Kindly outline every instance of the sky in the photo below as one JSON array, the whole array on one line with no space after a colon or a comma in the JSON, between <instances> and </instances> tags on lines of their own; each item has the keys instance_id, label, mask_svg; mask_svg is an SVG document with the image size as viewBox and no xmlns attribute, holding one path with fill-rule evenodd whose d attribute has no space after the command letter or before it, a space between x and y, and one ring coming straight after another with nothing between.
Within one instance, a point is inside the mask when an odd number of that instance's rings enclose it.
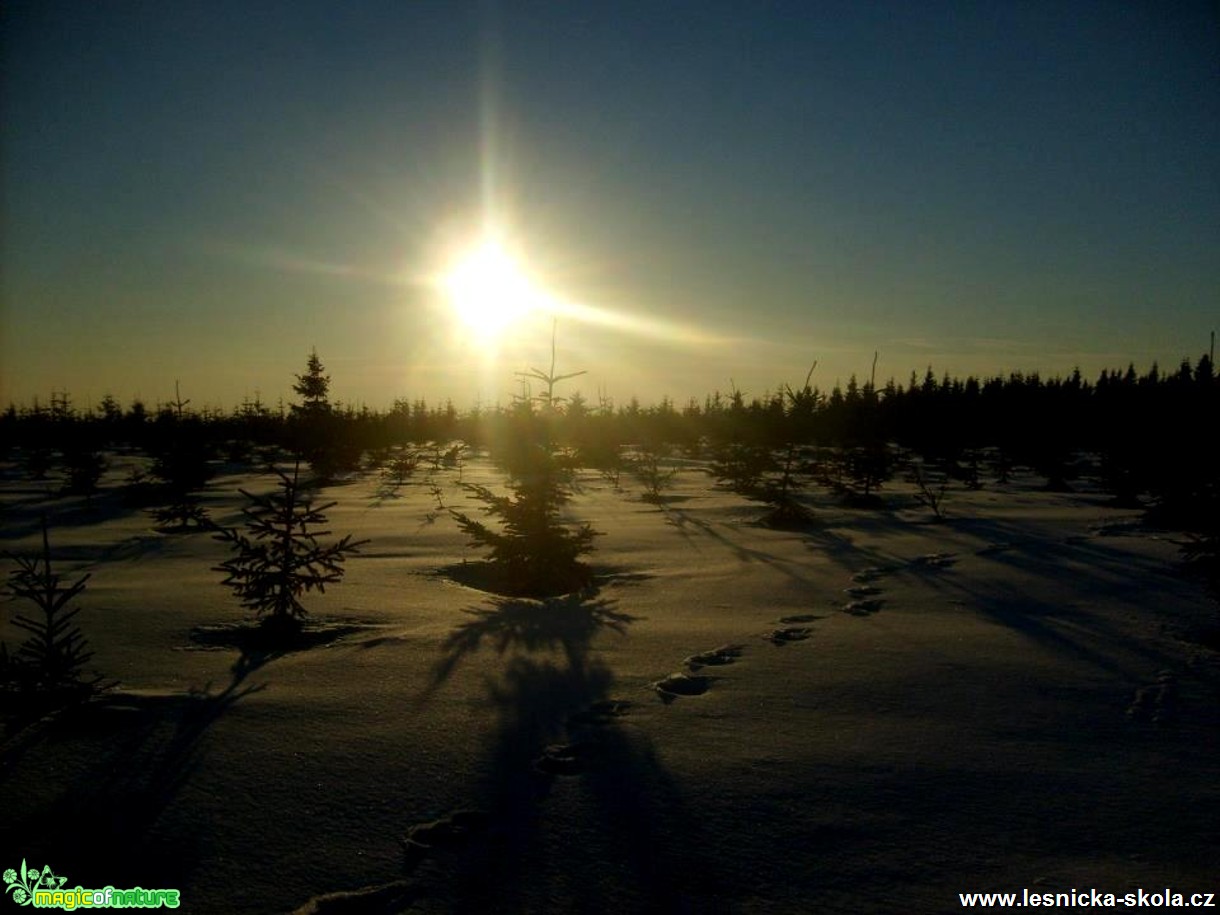
<instances>
[{"instance_id":1,"label":"sky","mask_svg":"<svg viewBox=\"0 0 1220 915\"><path fill-rule=\"evenodd\" d=\"M0 18L0 403L30 404L66 390L77 404L172 400L175 382L194 405L230 409L245 400L292 401L292 382L315 347L331 378L331 399L381 410L399 399L491 405L525 391L517 372L549 368L553 333L559 372L587 372L558 389L613 401L697 398L736 387L751 397L811 377L824 390L877 364L878 382L933 368L937 375L1085 372L1199 358L1220 318L1220 24L1211 2L859 2L644 2L137 0L5 0ZM454 308L450 270L493 237L530 291L530 311L494 331L499 319L465 323Z\"/></svg>"}]
</instances>

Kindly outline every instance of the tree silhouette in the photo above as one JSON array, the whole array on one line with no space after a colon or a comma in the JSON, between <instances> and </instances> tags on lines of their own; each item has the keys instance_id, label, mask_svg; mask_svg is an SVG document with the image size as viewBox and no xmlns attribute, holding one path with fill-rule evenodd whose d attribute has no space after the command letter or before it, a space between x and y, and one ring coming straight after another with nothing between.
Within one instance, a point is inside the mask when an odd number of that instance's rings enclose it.
<instances>
[{"instance_id":1,"label":"tree silhouette","mask_svg":"<svg viewBox=\"0 0 1220 915\"><path fill-rule=\"evenodd\" d=\"M559 401L555 396L554 389L557 383L587 374L585 370L563 374L557 374L555 370L556 362L556 341L557 319L553 322L552 330L550 370L546 372L532 367L526 372L515 373L526 382L531 379L541 381L545 386L545 392L534 398L541 403L544 409L544 414L549 417L554 414L557 409Z\"/></svg>"},{"instance_id":2,"label":"tree silhouette","mask_svg":"<svg viewBox=\"0 0 1220 915\"><path fill-rule=\"evenodd\" d=\"M293 389L302 399L302 403L291 405L290 439L294 451L306 459L317 478L322 481L329 481L338 473L352 470L358 467L362 450L354 436L355 426L352 415L344 415L336 410L329 401L330 377L326 373L315 347L307 358L306 371L297 376Z\"/></svg>"},{"instance_id":3,"label":"tree silhouette","mask_svg":"<svg viewBox=\"0 0 1220 915\"><path fill-rule=\"evenodd\" d=\"M291 406L294 414L309 416L329 413L332 409L328 399L331 378L324 374L325 370L315 347L307 358L305 374L295 375L296 381L292 388L302 399L302 404Z\"/></svg>"},{"instance_id":4,"label":"tree silhouette","mask_svg":"<svg viewBox=\"0 0 1220 915\"><path fill-rule=\"evenodd\" d=\"M36 557L10 556L18 565L10 574L7 590L13 597L32 602L40 613L34 616L16 615L12 624L29 633L29 637L10 658L5 647L1 667L8 685L34 690L45 695L61 695L68 693L90 692L96 688L99 679L86 680L83 675L84 667L93 655L80 628L74 620L80 609L68 605L83 592L90 575L86 574L68 585L52 569L46 516L42 520L42 554Z\"/></svg>"},{"instance_id":5,"label":"tree silhouette","mask_svg":"<svg viewBox=\"0 0 1220 915\"><path fill-rule=\"evenodd\" d=\"M173 409L163 409L154 421L149 447L154 456L151 473L161 484L159 496L163 505L152 512L159 528L169 531L185 531L209 527L209 522L199 494L214 474L210 461L212 450L210 431L202 418L185 410L191 401L182 399L176 382Z\"/></svg>"},{"instance_id":6,"label":"tree silhouette","mask_svg":"<svg viewBox=\"0 0 1220 915\"><path fill-rule=\"evenodd\" d=\"M596 533L587 523L572 527L561 522L560 511L569 499L568 481L573 467L570 455L555 448L552 425L560 416L554 385L584 372L556 375L554 368L555 333L553 327L551 368L548 374L535 369L524 376L540 379L548 386L541 399L541 415L535 412L534 399L527 396L518 400L510 417L500 458L509 474L510 496L498 495L483 485L462 483L467 492L483 504L482 512L499 520L499 531L465 513L450 508L450 514L469 538L470 545L489 549L489 560L498 577L497 588L505 594L528 596L550 596L584 589L592 583L592 572L578 558L592 550Z\"/></svg>"},{"instance_id":7,"label":"tree silhouette","mask_svg":"<svg viewBox=\"0 0 1220 915\"><path fill-rule=\"evenodd\" d=\"M631 457L630 465L632 472L644 486L645 490L641 497L643 501L659 504L665 502L665 491L671 488L679 469L666 463L669 452L668 446L659 442L651 441L638 444L635 454Z\"/></svg>"},{"instance_id":8,"label":"tree silhouette","mask_svg":"<svg viewBox=\"0 0 1220 915\"><path fill-rule=\"evenodd\" d=\"M223 583L231 588L243 606L263 617L265 626L287 634L298 631L307 612L299 597L311 591L323 592L327 584L338 583L344 575L343 561L368 540L353 541L350 534L326 546L318 541L330 531L314 529L326 523L325 511L337 503L314 506L312 499L301 492L298 462L290 476L277 469L279 492L261 496L238 490L252 503L242 510L246 518L245 533L235 529L221 529L216 538L229 543L235 555L214 569L226 574Z\"/></svg>"},{"instance_id":9,"label":"tree silhouette","mask_svg":"<svg viewBox=\"0 0 1220 915\"><path fill-rule=\"evenodd\" d=\"M569 500L566 485L567 469L545 448L535 444L535 456L528 472L514 477L510 482L511 496L497 495L483 485L466 483L462 486L483 504L482 512L499 520L499 531L451 507L450 514L470 539L470 546L487 547L492 565L499 574L498 590L508 594L541 597L581 590L592 582L592 573L578 558L593 549L593 540L598 534L586 523L571 528L560 521L560 509Z\"/></svg>"}]
</instances>

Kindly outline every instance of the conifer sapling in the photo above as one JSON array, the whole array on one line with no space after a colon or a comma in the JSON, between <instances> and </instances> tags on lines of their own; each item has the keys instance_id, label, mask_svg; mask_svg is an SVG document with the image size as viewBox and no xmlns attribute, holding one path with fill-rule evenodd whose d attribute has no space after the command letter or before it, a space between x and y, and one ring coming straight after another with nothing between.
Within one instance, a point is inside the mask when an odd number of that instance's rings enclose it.
<instances>
[{"instance_id":1,"label":"conifer sapling","mask_svg":"<svg viewBox=\"0 0 1220 915\"><path fill-rule=\"evenodd\" d=\"M41 613L35 616L16 615L13 624L31 634L10 658L5 650L5 678L10 684L29 687L44 693L81 691L88 692L96 688L98 680L85 680L83 674L84 667L93 655L79 626L74 620L80 608L67 606L84 591L89 573L67 585L52 569L47 526L45 516L42 523L42 554L36 557L10 556L18 565L10 574L7 590L12 597L32 602Z\"/></svg>"},{"instance_id":2,"label":"conifer sapling","mask_svg":"<svg viewBox=\"0 0 1220 915\"><path fill-rule=\"evenodd\" d=\"M597 533L586 523L571 528L560 521L560 509L569 499L563 479L567 469L545 447L534 445L535 458L530 472L515 476L511 483L513 496L499 496L480 484L466 483L462 486L482 503L484 512L499 519L502 528L496 530L464 513L450 508L451 515L470 539L470 545L489 548L491 562L502 573L502 587L508 593L531 596L547 596L580 590L592 582L591 572L578 558L591 551Z\"/></svg>"},{"instance_id":3,"label":"conifer sapling","mask_svg":"<svg viewBox=\"0 0 1220 915\"><path fill-rule=\"evenodd\" d=\"M555 338L553 329L551 370L546 374L534 368L529 375L546 383L546 394L541 397L541 415L534 413L534 398L522 397L512 415L508 446L502 456L510 476L511 496L499 496L484 486L463 482L462 487L483 504L482 512L499 520L499 530L452 508L449 513L468 536L470 545L489 549L491 565L499 575L501 591L516 595L543 597L582 590L592 584L592 571L578 558L591 551L597 533L586 523L571 527L563 523L559 512L569 499L568 481L571 471L570 456L556 449L551 439L551 424L559 415L559 400L554 393L555 383L580 375L584 372L557 375L554 368Z\"/></svg>"},{"instance_id":4,"label":"conifer sapling","mask_svg":"<svg viewBox=\"0 0 1220 915\"><path fill-rule=\"evenodd\" d=\"M659 504L665 501L664 491L672 487L678 468L663 463L668 453L668 447L658 444L645 444L640 446L632 462L632 468L635 475L645 487L645 491L641 498L645 501Z\"/></svg>"},{"instance_id":5,"label":"conifer sapling","mask_svg":"<svg viewBox=\"0 0 1220 915\"><path fill-rule=\"evenodd\" d=\"M306 614L300 597L311 591L323 592L327 584L338 583L344 575L343 563L347 556L356 553L367 540L353 541L350 534L326 546L319 541L331 532L315 528L326 523L325 513L335 502L314 506L311 498L301 492L298 461L291 476L277 469L279 492L260 496L240 490L251 504L242 510L246 518L245 532L234 529L221 529L216 538L230 544L235 555L214 569L226 573L223 583L231 588L243 606L263 617L264 625L283 629L286 633L299 629Z\"/></svg>"}]
</instances>

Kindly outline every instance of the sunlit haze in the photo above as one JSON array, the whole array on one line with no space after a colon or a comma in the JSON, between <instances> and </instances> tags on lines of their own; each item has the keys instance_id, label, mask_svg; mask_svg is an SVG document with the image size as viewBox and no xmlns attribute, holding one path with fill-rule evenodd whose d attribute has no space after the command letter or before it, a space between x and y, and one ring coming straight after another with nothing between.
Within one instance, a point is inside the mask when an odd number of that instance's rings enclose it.
<instances>
[{"instance_id":1,"label":"sunlit haze","mask_svg":"<svg viewBox=\"0 0 1220 915\"><path fill-rule=\"evenodd\" d=\"M82 408L109 393L123 402L170 400L176 381L195 405L228 409L248 398L290 401L292 380L316 346L338 401L384 409L399 397L468 406L509 401L520 372L548 361L554 328L560 371L587 371L570 385L592 398L684 401L735 386L754 396L806 377L824 389L869 372L876 352L878 380L921 374L1071 373L1198 358L1220 320L1220 46L1214 4L794 3L611 4L318 2L108 4L15 0L0 10L3 210L0 255L0 403L26 404L66 390Z\"/></svg>"},{"instance_id":2,"label":"sunlit haze","mask_svg":"<svg viewBox=\"0 0 1220 915\"><path fill-rule=\"evenodd\" d=\"M472 250L464 254L445 276L444 286L456 314L464 329L487 344L494 344L502 333L515 322L543 305L542 291L534 287L520 264L496 240L484 240Z\"/></svg>"}]
</instances>

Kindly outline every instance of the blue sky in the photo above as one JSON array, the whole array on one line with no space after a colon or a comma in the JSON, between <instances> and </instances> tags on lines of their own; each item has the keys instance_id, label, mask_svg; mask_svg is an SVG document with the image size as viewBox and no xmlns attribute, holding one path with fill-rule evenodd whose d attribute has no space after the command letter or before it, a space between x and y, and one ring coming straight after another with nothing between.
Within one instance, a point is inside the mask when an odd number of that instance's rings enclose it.
<instances>
[{"instance_id":1,"label":"blue sky","mask_svg":"<svg viewBox=\"0 0 1220 915\"><path fill-rule=\"evenodd\" d=\"M815 359L821 386L866 373L877 350L881 379L933 367L938 373L1065 372L1198 357L1220 316L1220 35L1214 3L1083 3L371 2L8 2L0 9L3 211L0 247L0 399L27 403L65 389L82 405L110 392L123 401L169 399L176 379L195 403L229 407L246 397L289 397L292 377L316 345L341 400L383 407L398 397L492 402L516 391L513 373L549 359L550 316L522 320L490 346L455 322L436 279L493 221L539 286L570 307L559 316L560 369L587 369L585 395L685 400L736 384L750 394L802 379Z\"/></svg>"}]
</instances>

